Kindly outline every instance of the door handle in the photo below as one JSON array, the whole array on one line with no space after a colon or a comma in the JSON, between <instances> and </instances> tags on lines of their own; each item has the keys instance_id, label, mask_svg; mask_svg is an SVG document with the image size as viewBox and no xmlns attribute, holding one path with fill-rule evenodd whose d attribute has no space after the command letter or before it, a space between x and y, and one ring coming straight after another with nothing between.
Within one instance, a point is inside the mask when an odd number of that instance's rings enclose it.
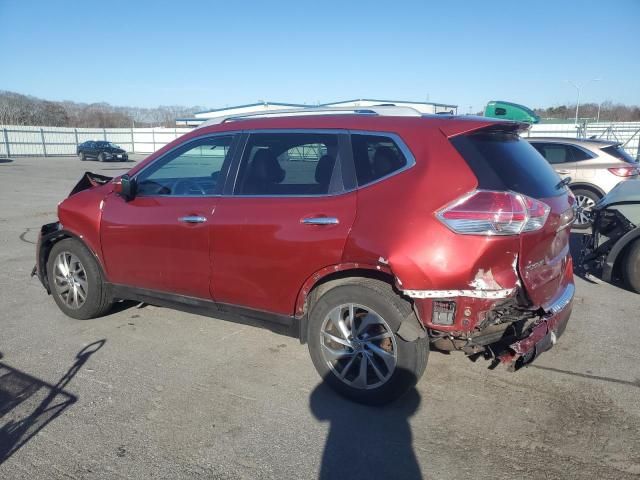
<instances>
[{"instance_id":1,"label":"door handle","mask_svg":"<svg viewBox=\"0 0 640 480\"><path fill-rule=\"evenodd\" d=\"M177 220L181 221L179 222L195 224L193 223L202 223L206 222L206 218L203 216L194 215L190 215L188 216L181 217Z\"/></svg>"},{"instance_id":2,"label":"door handle","mask_svg":"<svg viewBox=\"0 0 640 480\"><path fill-rule=\"evenodd\" d=\"M339 220L334 217L309 217L301 219L301 223L308 225L334 225L339 224Z\"/></svg>"},{"instance_id":3,"label":"door handle","mask_svg":"<svg viewBox=\"0 0 640 480\"><path fill-rule=\"evenodd\" d=\"M561 174L570 174L570 171L568 170L562 169L560 169L555 171L558 173Z\"/></svg>"}]
</instances>

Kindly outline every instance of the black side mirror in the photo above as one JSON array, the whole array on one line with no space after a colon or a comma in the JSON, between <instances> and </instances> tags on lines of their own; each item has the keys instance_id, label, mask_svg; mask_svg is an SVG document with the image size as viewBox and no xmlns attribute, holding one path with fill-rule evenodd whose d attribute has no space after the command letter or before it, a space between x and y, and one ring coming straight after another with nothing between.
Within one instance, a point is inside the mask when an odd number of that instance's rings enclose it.
<instances>
[{"instance_id":1,"label":"black side mirror","mask_svg":"<svg viewBox=\"0 0 640 480\"><path fill-rule=\"evenodd\" d=\"M137 187L135 179L130 177L128 174L125 174L120 177L114 181L114 192L121 196L125 201L129 201L135 198Z\"/></svg>"}]
</instances>

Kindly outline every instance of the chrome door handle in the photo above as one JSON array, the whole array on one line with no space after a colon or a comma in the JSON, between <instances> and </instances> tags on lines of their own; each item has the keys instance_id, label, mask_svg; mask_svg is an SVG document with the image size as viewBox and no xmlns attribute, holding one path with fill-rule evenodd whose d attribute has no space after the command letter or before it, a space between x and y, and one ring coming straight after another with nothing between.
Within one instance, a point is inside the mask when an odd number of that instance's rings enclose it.
<instances>
[{"instance_id":1,"label":"chrome door handle","mask_svg":"<svg viewBox=\"0 0 640 480\"><path fill-rule=\"evenodd\" d=\"M301 219L301 223L309 225L332 225L339 224L339 220L334 217L311 217L307 218Z\"/></svg>"},{"instance_id":2,"label":"chrome door handle","mask_svg":"<svg viewBox=\"0 0 640 480\"><path fill-rule=\"evenodd\" d=\"M569 170L561 169L555 171L559 174L569 174L570 172Z\"/></svg>"},{"instance_id":3,"label":"chrome door handle","mask_svg":"<svg viewBox=\"0 0 640 480\"><path fill-rule=\"evenodd\" d=\"M203 216L193 215L189 215L191 216L185 216L178 219L180 222L189 223L202 223L206 222L206 218Z\"/></svg>"}]
</instances>

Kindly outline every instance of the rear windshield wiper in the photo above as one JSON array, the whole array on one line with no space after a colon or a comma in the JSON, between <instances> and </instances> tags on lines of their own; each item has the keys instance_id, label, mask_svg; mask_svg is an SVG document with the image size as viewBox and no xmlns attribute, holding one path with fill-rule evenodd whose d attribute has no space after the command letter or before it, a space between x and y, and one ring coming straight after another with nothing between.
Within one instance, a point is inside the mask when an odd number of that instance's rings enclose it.
<instances>
[{"instance_id":1,"label":"rear windshield wiper","mask_svg":"<svg viewBox=\"0 0 640 480\"><path fill-rule=\"evenodd\" d=\"M562 189L563 187L568 185L571 181L572 180L571 177L566 177L556 184L555 188L558 189Z\"/></svg>"}]
</instances>

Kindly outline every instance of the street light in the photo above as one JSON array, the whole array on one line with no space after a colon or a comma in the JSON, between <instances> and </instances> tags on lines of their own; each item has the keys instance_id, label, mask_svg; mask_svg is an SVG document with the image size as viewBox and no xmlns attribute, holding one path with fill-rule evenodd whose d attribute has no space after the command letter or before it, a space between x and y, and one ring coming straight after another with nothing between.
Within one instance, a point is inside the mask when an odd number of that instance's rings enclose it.
<instances>
[{"instance_id":1,"label":"street light","mask_svg":"<svg viewBox=\"0 0 640 480\"><path fill-rule=\"evenodd\" d=\"M568 80L566 80L566 82L572 85L577 91L576 109L575 118L575 124L577 127L578 123L579 106L580 100L580 92L584 85L580 86L580 85L572 81ZM588 81L587 84L591 82L599 81L602 79L598 78L595 78Z\"/></svg>"}]
</instances>

